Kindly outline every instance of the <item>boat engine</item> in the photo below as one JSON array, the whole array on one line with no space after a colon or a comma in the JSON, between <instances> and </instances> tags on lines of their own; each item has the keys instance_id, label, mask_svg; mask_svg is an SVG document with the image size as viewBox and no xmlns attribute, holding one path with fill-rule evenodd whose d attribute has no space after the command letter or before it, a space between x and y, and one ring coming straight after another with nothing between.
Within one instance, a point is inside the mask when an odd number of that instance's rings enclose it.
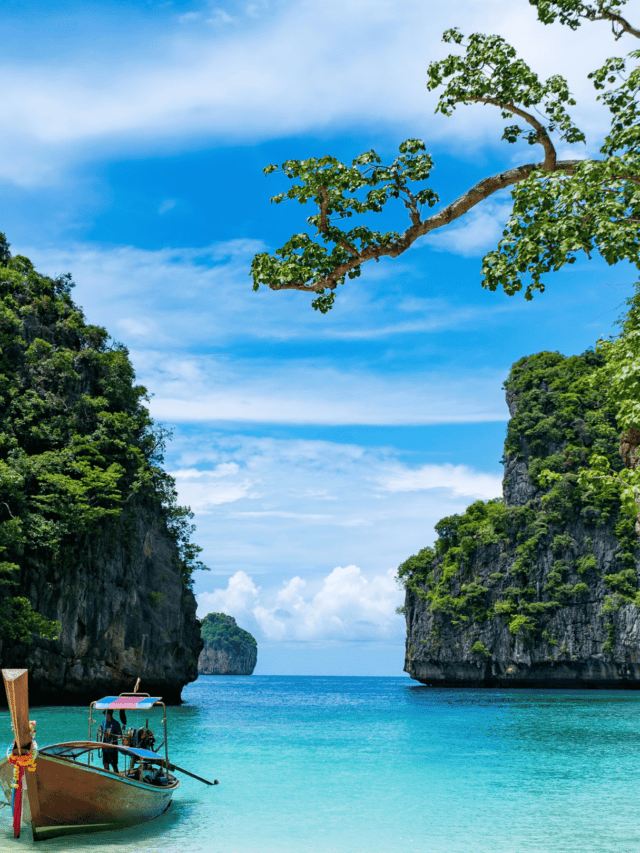
<instances>
[{"instance_id":1,"label":"boat engine","mask_svg":"<svg viewBox=\"0 0 640 853\"><path fill-rule=\"evenodd\" d=\"M124 730L122 742L123 746L132 746L134 745L136 733L134 727Z\"/></svg>"},{"instance_id":2,"label":"boat engine","mask_svg":"<svg viewBox=\"0 0 640 853\"><path fill-rule=\"evenodd\" d=\"M145 727L138 728L137 737L137 746L144 749L152 750L155 743L155 737L153 731Z\"/></svg>"}]
</instances>

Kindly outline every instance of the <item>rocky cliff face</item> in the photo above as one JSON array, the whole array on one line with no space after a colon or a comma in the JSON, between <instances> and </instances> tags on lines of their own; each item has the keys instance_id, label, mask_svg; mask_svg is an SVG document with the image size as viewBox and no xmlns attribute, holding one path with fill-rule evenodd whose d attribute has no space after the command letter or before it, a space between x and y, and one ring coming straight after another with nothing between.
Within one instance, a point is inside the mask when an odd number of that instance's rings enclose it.
<instances>
[{"instance_id":1,"label":"rocky cliff face","mask_svg":"<svg viewBox=\"0 0 640 853\"><path fill-rule=\"evenodd\" d=\"M198 673L206 675L251 675L257 663L257 643L250 633L239 628L234 618L220 613L213 613L204 618L202 625L202 635L205 641L205 645L198 660Z\"/></svg>"},{"instance_id":2,"label":"rocky cliff face","mask_svg":"<svg viewBox=\"0 0 640 853\"><path fill-rule=\"evenodd\" d=\"M405 606L407 629L405 670L418 681L432 685L640 687L640 561L633 520L622 514L615 488L582 486L578 478L580 467L593 450L608 457L614 469L622 467L616 423L590 379L598 367L598 356L591 352L567 360L555 353L542 353L516 363L507 384L507 399L512 417L505 446L503 500L474 503L465 514L442 520L437 526L439 538L434 549L426 548L399 568L407 589ZM548 468L557 474L551 486L540 473Z\"/></svg>"},{"instance_id":3,"label":"rocky cliff face","mask_svg":"<svg viewBox=\"0 0 640 853\"><path fill-rule=\"evenodd\" d=\"M197 659L203 644L190 581L198 549L189 540L188 511L177 506L174 482L162 469L163 434L148 417L145 389L134 384L135 376L126 349L110 340L105 329L88 325L70 296L72 284L68 275L53 279L38 274L26 257L11 257L4 236L0 235L0 658L3 666L26 667L30 670L30 695L33 702L84 701L131 690L139 676L142 690L161 695L168 701L179 701L182 687L197 677Z\"/></svg>"},{"instance_id":4,"label":"rocky cliff face","mask_svg":"<svg viewBox=\"0 0 640 853\"><path fill-rule=\"evenodd\" d=\"M178 568L178 550L152 508L133 507L106 536L95 538L78 557L77 563L64 573L51 566L43 572L23 571L21 589L39 614L60 622L59 639L51 640L35 636L28 644L5 641L0 647L2 666L29 667L30 696L33 703L81 702L133 690L137 677L141 679L140 689L171 703L179 702L183 685L197 678L197 657L202 645L194 595L184 584Z\"/></svg>"}]
</instances>

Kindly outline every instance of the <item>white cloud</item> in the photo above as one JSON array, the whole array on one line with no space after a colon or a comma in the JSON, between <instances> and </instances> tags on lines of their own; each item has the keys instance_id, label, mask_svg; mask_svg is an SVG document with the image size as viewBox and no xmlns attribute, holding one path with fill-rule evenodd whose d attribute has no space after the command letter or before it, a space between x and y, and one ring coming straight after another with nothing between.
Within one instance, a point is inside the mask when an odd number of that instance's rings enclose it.
<instances>
[{"instance_id":1,"label":"white cloud","mask_svg":"<svg viewBox=\"0 0 640 853\"><path fill-rule=\"evenodd\" d=\"M176 470L171 472L174 477L179 480L183 479L200 478L205 476L215 478L237 474L239 470L239 466L234 462L229 463L222 463L214 468L205 472L194 468Z\"/></svg>"},{"instance_id":2,"label":"white cloud","mask_svg":"<svg viewBox=\"0 0 640 853\"><path fill-rule=\"evenodd\" d=\"M233 503L248 496L251 484L248 480L232 483L221 483L214 475L199 471L196 475L198 481L194 483L192 477L186 477L178 472L177 479L182 500L186 504L197 510L201 516L211 511L215 508L223 504Z\"/></svg>"},{"instance_id":3,"label":"white cloud","mask_svg":"<svg viewBox=\"0 0 640 853\"><path fill-rule=\"evenodd\" d=\"M238 19L230 15L221 8L214 8L212 12L211 16L206 19L206 23L215 25L218 24L230 24L235 23Z\"/></svg>"},{"instance_id":4,"label":"white cloud","mask_svg":"<svg viewBox=\"0 0 640 853\"><path fill-rule=\"evenodd\" d=\"M402 603L403 595L395 579L395 571L391 570L367 578L358 566L351 565L335 568L319 582L308 582L297 575L284 582L279 589L262 590L243 572L238 572L229 579L227 588L198 595L199 614L203 616L212 609L234 616L241 625L256 627L260 639L279 641L327 642L396 640L401 638L404 630L403 620L395 613L395 608Z\"/></svg>"},{"instance_id":5,"label":"white cloud","mask_svg":"<svg viewBox=\"0 0 640 853\"><path fill-rule=\"evenodd\" d=\"M155 391L149 408L154 418L174 423L233 422L307 424L366 424L379 425L489 422L506 420L508 416L501 388L506 371L475 369L462 378L433 371L385 376L369 371L345 368L341 369L301 359L277 363L258 358L246 361L196 356L179 361L162 353L143 353L134 350L133 356L140 378Z\"/></svg>"},{"instance_id":6,"label":"white cloud","mask_svg":"<svg viewBox=\"0 0 640 853\"><path fill-rule=\"evenodd\" d=\"M181 24L187 24L192 23L201 19L201 14L198 12L189 12L178 16L178 22Z\"/></svg>"},{"instance_id":7,"label":"white cloud","mask_svg":"<svg viewBox=\"0 0 640 853\"><path fill-rule=\"evenodd\" d=\"M204 615L209 612L223 612L229 615L246 611L255 605L259 594L259 589L245 572L239 571L229 578L227 589L218 589L211 593L203 593L198 596L199 606L203 612L199 615Z\"/></svg>"},{"instance_id":8,"label":"white cloud","mask_svg":"<svg viewBox=\"0 0 640 853\"><path fill-rule=\"evenodd\" d=\"M616 49L605 27L587 24L576 34L563 27L542 27L526 3L505 7L504 0L460 0L447 4L405 0L400 16L395 0L290 0L265 14L234 17L220 7L205 15L213 27L189 26L201 19L197 11L174 17L175 26L141 32L137 51L125 39L122 54L114 54L112 37L108 51L97 42L89 63L81 50L62 52L60 64L5 60L2 66L4 131L0 143L0 175L26 185L53 180L66 164L125 150L154 149L190 139L193 145L210 144L212 139L269 139L338 127L390 127L403 135L419 135L463 148L499 139L500 118L487 108L460 109L452 119L431 116L437 95L425 92L427 62L451 50L440 41L443 30L453 25L505 34L544 75L564 70L578 95L589 98L577 114L588 127L600 127L603 111L595 109L593 90L585 75ZM112 36L131 25L125 14L113 22Z\"/></svg>"},{"instance_id":9,"label":"white cloud","mask_svg":"<svg viewBox=\"0 0 640 853\"><path fill-rule=\"evenodd\" d=\"M79 284L74 295L90 320L105 326L129 345L139 379L155 393L150 407L154 417L175 423L221 421L309 424L410 424L495 421L508 417L500 386L507 371L476 366L454 376L443 364L436 369L402 368L402 373L380 373L377 367L332 363L332 355L303 358L234 357L232 347L237 342L389 339L407 334L496 324L514 312L531 310L523 300L506 304L495 298L484 308L453 304L444 299L402 299L396 275L390 282L352 283L340 295L338 307L327 318L299 303L304 294L252 292L247 275L250 256L263 246L258 241L234 240L200 249L166 249L154 252L131 247L109 248L82 244L62 251L15 247L52 275L72 268ZM197 354L198 349L223 349L224 355Z\"/></svg>"},{"instance_id":10,"label":"white cloud","mask_svg":"<svg viewBox=\"0 0 640 853\"><path fill-rule=\"evenodd\" d=\"M170 448L169 470L177 474L179 501L196 511L197 541L204 547L203 560L216 574L198 576L199 589L211 592L216 575L239 571L274 578L286 573L309 579L327 566L357 562L378 575L434 540L434 525L441 517L462 511L473 499L496 497L500 492L499 476L452 464L419 465L396 449L317 440L258 437L209 431L182 433L179 428Z\"/></svg>"},{"instance_id":11,"label":"white cloud","mask_svg":"<svg viewBox=\"0 0 640 853\"><path fill-rule=\"evenodd\" d=\"M394 492L427 490L437 488L449 489L454 496L474 497L488 499L500 496L502 480L499 476L476 472L463 465L446 465L426 465L413 469L405 466L396 468L380 478L380 483L383 489Z\"/></svg>"},{"instance_id":12,"label":"white cloud","mask_svg":"<svg viewBox=\"0 0 640 853\"><path fill-rule=\"evenodd\" d=\"M500 239L506 222L511 212L511 204L498 201L487 200L467 213L459 223L443 229L432 232L423 238L424 242L432 248L468 257L480 255L495 247Z\"/></svg>"},{"instance_id":13,"label":"white cloud","mask_svg":"<svg viewBox=\"0 0 640 853\"><path fill-rule=\"evenodd\" d=\"M304 513L300 513L278 510L270 510L268 511L250 511L231 513L235 517L264 517L285 518L300 519L306 521L314 520L315 521L325 521L332 518L330 515L322 514Z\"/></svg>"},{"instance_id":14,"label":"white cloud","mask_svg":"<svg viewBox=\"0 0 640 853\"><path fill-rule=\"evenodd\" d=\"M156 324L150 319L141 319L134 317L123 317L118 320L116 324L119 333L129 340L157 340L159 332Z\"/></svg>"},{"instance_id":15,"label":"white cloud","mask_svg":"<svg viewBox=\"0 0 640 853\"><path fill-rule=\"evenodd\" d=\"M375 340L410 334L467 328L499 322L505 315L531 309L522 300L505 304L496 299L481 308L438 298L411 299L403 296L399 280L413 271L411 265L402 259L378 264L367 270L366 282L356 280L343 289L329 317L310 309L308 294L252 290L248 273L253 255L267 247L258 240L235 239L201 248L177 248L152 251L130 246L112 247L80 243L60 249L37 246L15 246L11 248L30 257L38 268L50 274L72 270L78 284L75 295L91 322L98 322L126 338L129 346L146 345L152 335L157 346L187 349L198 345L212 347L243 339L284 341L313 339L334 341Z\"/></svg>"},{"instance_id":16,"label":"white cloud","mask_svg":"<svg viewBox=\"0 0 640 853\"><path fill-rule=\"evenodd\" d=\"M176 199L165 199L161 204L158 209L158 214L162 215L176 207L177 201Z\"/></svg>"}]
</instances>

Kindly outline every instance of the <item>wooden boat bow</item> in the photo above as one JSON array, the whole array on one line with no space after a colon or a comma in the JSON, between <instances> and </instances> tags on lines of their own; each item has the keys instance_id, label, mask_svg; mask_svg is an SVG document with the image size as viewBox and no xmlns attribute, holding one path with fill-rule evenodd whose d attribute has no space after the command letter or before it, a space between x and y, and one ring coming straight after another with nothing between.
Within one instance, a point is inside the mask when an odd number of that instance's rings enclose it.
<instances>
[{"instance_id":1,"label":"wooden boat bow","mask_svg":"<svg viewBox=\"0 0 640 853\"><path fill-rule=\"evenodd\" d=\"M28 754L31 750L32 736L30 732L28 698L28 669L3 669L2 674L10 712L16 747L18 755Z\"/></svg>"},{"instance_id":2,"label":"wooden boat bow","mask_svg":"<svg viewBox=\"0 0 640 853\"><path fill-rule=\"evenodd\" d=\"M35 771L35 763L37 755L37 746L34 738L35 730L35 722L30 722L29 717L28 692L28 671L24 669L2 669L2 674L10 711L14 740L8 759L13 769L12 793L11 800L13 819L14 838L20 837L25 781L25 771ZM39 794L34 780L26 779L26 789L31 817L39 818L40 810Z\"/></svg>"}]
</instances>

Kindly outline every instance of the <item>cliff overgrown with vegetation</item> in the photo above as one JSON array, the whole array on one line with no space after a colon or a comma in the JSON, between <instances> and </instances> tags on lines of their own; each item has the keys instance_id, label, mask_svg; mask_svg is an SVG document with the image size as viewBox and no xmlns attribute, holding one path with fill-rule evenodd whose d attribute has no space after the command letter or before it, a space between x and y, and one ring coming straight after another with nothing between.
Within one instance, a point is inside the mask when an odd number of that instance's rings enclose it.
<instances>
[{"instance_id":1,"label":"cliff overgrown with vegetation","mask_svg":"<svg viewBox=\"0 0 640 853\"><path fill-rule=\"evenodd\" d=\"M145 507L160 520L164 533L175 543L184 590L191 590L193 570L204 567L197 558L201 549L192 542L191 510L178 505L174 480L161 468L167 432L152 421L144 404L149 399L145 387L135 384L135 375L125 347L111 340L105 328L89 324L70 296L73 283L69 274L53 278L38 273L27 257L11 255L5 236L0 234L0 641L28 642L33 634L54 639L61 625L35 611L24 587L26 577L53 571L57 577L64 577L82 554L91 553L91 542L112 532L126 546L128 520L122 511L133 503Z\"/></svg>"},{"instance_id":2,"label":"cliff overgrown with vegetation","mask_svg":"<svg viewBox=\"0 0 640 853\"><path fill-rule=\"evenodd\" d=\"M209 613L202 621L201 632L202 637L205 642L205 648L212 646L219 649L235 653L246 645L257 647L257 643L254 637L248 632L238 627L234 619L222 613Z\"/></svg>"},{"instance_id":3,"label":"cliff overgrown with vegetation","mask_svg":"<svg viewBox=\"0 0 640 853\"><path fill-rule=\"evenodd\" d=\"M623 601L640 606L636 561L638 545L633 520L623 509L619 488L614 480L582 480L581 475L593 453L606 458L614 472L624 468L619 449L619 426L597 374L606 364L604 354L590 351L570 359L548 351L517 361L504 387L517 402L517 408L509 424L505 445L505 455L527 458L527 475L539 494L521 506L507 506L502 499L475 502L464 513L444 518L435 526L438 537L434 547L425 548L399 566L399 576L407 587L426 599L432 611L448 616L456 626L502 617L513 634L541 635L550 613L587 594L598 570L594 555L572 556L573 542L565 528L578 517L596 534L604 524L613 523L619 544L616 569L603 577L609 591L605 606L613 610ZM480 545L516 543L515 560L509 571L509 586L503 587L501 573L489 577L489 584L470 574L471 559ZM529 580L536 563L538 546L551 536L555 559L544 589L537 589ZM462 579L458 592L453 594L451 585ZM578 572L578 582L568 581L571 572Z\"/></svg>"},{"instance_id":4,"label":"cliff overgrown with vegetation","mask_svg":"<svg viewBox=\"0 0 640 853\"><path fill-rule=\"evenodd\" d=\"M640 336L640 289L637 285L619 335L578 356L568 357L545 351L516 361L504 386L511 415L504 447L505 473L502 498L475 502L463 513L444 518L436 525L437 541L404 562L397 572L406 589L407 671L425 683L545 684L550 682L640 686L640 541L638 537L638 500L640 480L637 390Z\"/></svg>"},{"instance_id":5,"label":"cliff overgrown with vegetation","mask_svg":"<svg viewBox=\"0 0 640 853\"><path fill-rule=\"evenodd\" d=\"M207 615L202 622L201 635L205 644L198 661L198 672L204 675L252 675L257 662L257 642L249 632L238 627L234 618L223 613L214 612Z\"/></svg>"}]
</instances>

